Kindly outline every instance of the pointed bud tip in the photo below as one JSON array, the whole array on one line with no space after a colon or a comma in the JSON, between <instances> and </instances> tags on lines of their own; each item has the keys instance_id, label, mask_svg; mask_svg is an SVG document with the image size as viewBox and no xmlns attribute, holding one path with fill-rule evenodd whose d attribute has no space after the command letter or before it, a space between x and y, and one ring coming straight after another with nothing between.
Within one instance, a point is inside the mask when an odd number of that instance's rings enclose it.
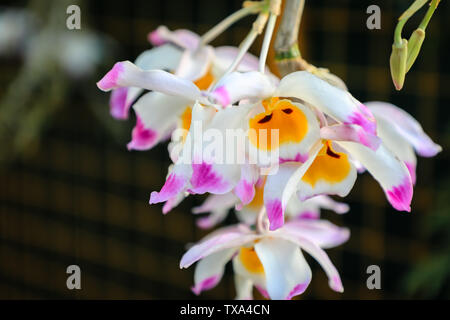
<instances>
[{"instance_id":1,"label":"pointed bud tip","mask_svg":"<svg viewBox=\"0 0 450 320\"><path fill-rule=\"evenodd\" d=\"M397 90L401 90L403 86L405 78L406 72L406 64L408 52L408 41L403 38L401 44L394 43L392 46L392 50L390 58L390 67L391 75L394 85Z\"/></svg>"}]
</instances>

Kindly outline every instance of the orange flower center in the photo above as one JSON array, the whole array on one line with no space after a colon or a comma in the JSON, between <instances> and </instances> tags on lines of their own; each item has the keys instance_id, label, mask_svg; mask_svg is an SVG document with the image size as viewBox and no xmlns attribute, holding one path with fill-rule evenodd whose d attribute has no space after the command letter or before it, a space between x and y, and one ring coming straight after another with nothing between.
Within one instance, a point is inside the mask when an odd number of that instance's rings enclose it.
<instances>
[{"instance_id":1,"label":"orange flower center","mask_svg":"<svg viewBox=\"0 0 450 320\"><path fill-rule=\"evenodd\" d=\"M263 101L262 103L266 111L257 115L249 120L249 140L254 146L261 150L269 150L278 148L280 144L293 143L297 143L301 142L307 133L308 129L308 124L306 115L298 108L288 100L280 100L276 97ZM272 141L272 130L278 130L278 141Z\"/></svg>"},{"instance_id":2,"label":"orange flower center","mask_svg":"<svg viewBox=\"0 0 450 320\"><path fill-rule=\"evenodd\" d=\"M351 168L347 154L334 151L332 148L331 142L327 140L317 156L303 177L302 180L314 187L316 183L322 180L331 183L337 183L343 181L348 175Z\"/></svg>"},{"instance_id":3,"label":"orange flower center","mask_svg":"<svg viewBox=\"0 0 450 320\"><path fill-rule=\"evenodd\" d=\"M200 90L207 90L214 81L215 79L212 73L211 68L209 68L207 72L200 78L193 82Z\"/></svg>"},{"instance_id":4,"label":"orange flower center","mask_svg":"<svg viewBox=\"0 0 450 320\"><path fill-rule=\"evenodd\" d=\"M242 264L249 272L256 273L264 273L264 268L261 262L254 249L254 247L247 248L245 247L241 247L239 253L239 258L242 263Z\"/></svg>"}]
</instances>

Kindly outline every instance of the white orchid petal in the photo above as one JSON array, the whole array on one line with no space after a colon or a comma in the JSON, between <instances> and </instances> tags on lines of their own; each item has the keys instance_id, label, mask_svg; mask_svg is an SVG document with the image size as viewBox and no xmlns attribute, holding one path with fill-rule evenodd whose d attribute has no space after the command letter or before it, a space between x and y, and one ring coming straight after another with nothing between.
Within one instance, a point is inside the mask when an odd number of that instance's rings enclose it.
<instances>
[{"instance_id":1,"label":"white orchid petal","mask_svg":"<svg viewBox=\"0 0 450 320\"><path fill-rule=\"evenodd\" d=\"M298 219L287 222L283 227L282 231L293 235L306 238L313 242L321 248L332 248L340 245L348 240L350 236L350 232L348 228L339 227L326 220L302 219Z\"/></svg>"},{"instance_id":2,"label":"white orchid petal","mask_svg":"<svg viewBox=\"0 0 450 320\"><path fill-rule=\"evenodd\" d=\"M173 31L169 30L166 26L160 26L155 30L148 34L148 38L149 42L156 46L160 46L168 42L179 46L182 48L192 50L196 49L200 41L200 37L195 33L189 30L184 29L180 29Z\"/></svg>"},{"instance_id":3,"label":"white orchid petal","mask_svg":"<svg viewBox=\"0 0 450 320\"><path fill-rule=\"evenodd\" d=\"M270 224L270 230L274 230L281 227L284 223L284 214L288 201L296 189L296 185L289 185L291 189L286 190L287 187L292 175L298 170L302 169L303 164L299 162L288 162L290 163L285 163L279 166L277 173L268 175L264 190L264 204L266 208L268 217Z\"/></svg>"},{"instance_id":4,"label":"white orchid petal","mask_svg":"<svg viewBox=\"0 0 450 320\"><path fill-rule=\"evenodd\" d=\"M275 95L281 97L294 97L302 100L312 105L338 121L347 124L355 124L364 128L367 132L376 134L376 126L375 121L368 110L361 104L356 101L348 92L331 85L325 81L306 71L298 71L290 74L281 79L280 83L276 91Z\"/></svg>"},{"instance_id":5,"label":"white orchid petal","mask_svg":"<svg viewBox=\"0 0 450 320\"><path fill-rule=\"evenodd\" d=\"M398 133L404 137L411 144L412 144L418 154L425 157L430 157L434 156L442 150L441 146L435 144L423 130L418 121L405 111L398 107L389 103L383 102L368 102L366 104L376 117L384 118L392 126L396 129Z\"/></svg>"},{"instance_id":6,"label":"white orchid petal","mask_svg":"<svg viewBox=\"0 0 450 320\"><path fill-rule=\"evenodd\" d=\"M277 174L270 174L268 175L264 190L264 202L270 224L270 230L274 230L282 226L284 222L284 212L289 200L298 188L298 183L313 162L322 145L318 143L311 149L309 157L305 163L293 162L284 163L278 167L273 168L272 170L278 170Z\"/></svg>"},{"instance_id":7,"label":"white orchid petal","mask_svg":"<svg viewBox=\"0 0 450 320\"><path fill-rule=\"evenodd\" d=\"M289 299L304 292L310 283L312 276L311 269L303 256L298 246L294 243L278 238L264 238L255 245L255 250L264 268L264 272L266 277L266 283L267 291L271 299L276 300Z\"/></svg>"},{"instance_id":8,"label":"white orchid petal","mask_svg":"<svg viewBox=\"0 0 450 320\"><path fill-rule=\"evenodd\" d=\"M359 143L368 147L375 151L379 146L381 142L380 138L376 135L369 133L359 126L355 125L345 125L339 124L337 125L327 126L320 128L320 135L322 139L340 141L351 141Z\"/></svg>"},{"instance_id":9,"label":"white orchid petal","mask_svg":"<svg viewBox=\"0 0 450 320\"><path fill-rule=\"evenodd\" d=\"M253 241L259 237L247 228L243 228L240 225L238 226L229 227L222 231L214 234L204 239L197 244L191 247L183 256L180 262L180 268L187 268L195 262L208 256L216 252L227 249L236 248Z\"/></svg>"},{"instance_id":10,"label":"white orchid petal","mask_svg":"<svg viewBox=\"0 0 450 320\"><path fill-rule=\"evenodd\" d=\"M181 57L179 66L176 71L175 75L183 79L194 81L199 79L207 73L211 67L214 55L213 47L206 46L197 51L185 50Z\"/></svg>"},{"instance_id":11,"label":"white orchid petal","mask_svg":"<svg viewBox=\"0 0 450 320\"><path fill-rule=\"evenodd\" d=\"M167 72L160 70L150 70L144 71L129 61L117 62L112 69L96 84L101 90L106 91L121 87L137 87L149 90L158 91L169 95L180 96L192 100L197 100L200 96L200 91L192 82L175 76Z\"/></svg>"},{"instance_id":12,"label":"white orchid petal","mask_svg":"<svg viewBox=\"0 0 450 320\"><path fill-rule=\"evenodd\" d=\"M178 68L182 54L181 50L173 46L174 45L167 44L147 50L141 53L136 59L134 63L135 65L144 70L161 69L161 70L172 71L176 70Z\"/></svg>"},{"instance_id":13,"label":"white orchid petal","mask_svg":"<svg viewBox=\"0 0 450 320\"><path fill-rule=\"evenodd\" d=\"M234 189L234 192L241 201L243 207L244 206L250 203L253 199L255 195L255 184L257 183L259 176L259 171L257 165L243 164L241 168L241 177L239 181Z\"/></svg>"},{"instance_id":14,"label":"white orchid petal","mask_svg":"<svg viewBox=\"0 0 450 320\"><path fill-rule=\"evenodd\" d=\"M405 164L401 161L390 151L382 144L380 146L376 152L366 147L356 143L350 142L337 142L364 166L379 183L382 187L389 201L394 208L400 211L410 211L410 204L412 199L413 191L412 181L408 170Z\"/></svg>"},{"instance_id":15,"label":"white orchid petal","mask_svg":"<svg viewBox=\"0 0 450 320\"><path fill-rule=\"evenodd\" d=\"M227 249L215 253L208 256L204 258L198 262L195 268L194 277L194 281L195 285L191 289L197 296L203 291L209 290L216 286L220 281L223 275L226 263L231 260L232 257L236 250L234 249Z\"/></svg>"},{"instance_id":16,"label":"white orchid petal","mask_svg":"<svg viewBox=\"0 0 450 320\"><path fill-rule=\"evenodd\" d=\"M286 214L291 218L303 220L304 219L320 219L320 206L314 202L315 197L308 199L302 202L299 197L295 195L293 195L288 202L286 209Z\"/></svg>"},{"instance_id":17,"label":"white orchid petal","mask_svg":"<svg viewBox=\"0 0 450 320\"><path fill-rule=\"evenodd\" d=\"M235 300L252 300L253 298L253 284L251 280L247 278L235 273L234 277L234 281L236 290L236 295Z\"/></svg>"},{"instance_id":18,"label":"white orchid petal","mask_svg":"<svg viewBox=\"0 0 450 320\"><path fill-rule=\"evenodd\" d=\"M387 149L388 149L399 158L399 160L403 161L409 170L410 174L413 184L415 184L416 176L416 169L417 159L413 147L409 141L398 131L397 127L383 117L375 116L377 118L378 130L378 135L382 140Z\"/></svg>"},{"instance_id":19,"label":"white orchid petal","mask_svg":"<svg viewBox=\"0 0 450 320\"><path fill-rule=\"evenodd\" d=\"M318 246L318 245L306 238L293 233L282 232L285 231L281 229L277 232L277 236L293 242L297 244L301 249L305 251L313 257L321 266L327 275L329 281L329 285L332 290L339 292L343 292L344 290L339 273L329 258L325 251Z\"/></svg>"},{"instance_id":20,"label":"white orchid petal","mask_svg":"<svg viewBox=\"0 0 450 320\"><path fill-rule=\"evenodd\" d=\"M220 82L216 85L216 89L209 93L209 97L213 99L217 103L223 106L235 103L243 99L256 99L260 100L272 96L275 88L269 77L259 72L252 71L244 73L237 72L233 72L223 77Z\"/></svg>"},{"instance_id":21,"label":"white orchid petal","mask_svg":"<svg viewBox=\"0 0 450 320\"><path fill-rule=\"evenodd\" d=\"M192 144L189 144L182 149L181 154L178 158L173 168L160 192L155 191L151 193L150 204L158 203L166 201L180 193L185 191L189 188L191 179L194 173L193 166L192 149L196 147ZM214 114L214 110L209 107L204 107L198 103L195 103L192 111L192 123L208 123ZM196 141L192 137L195 133L193 133L195 126L191 126L185 141Z\"/></svg>"},{"instance_id":22,"label":"white orchid petal","mask_svg":"<svg viewBox=\"0 0 450 320\"><path fill-rule=\"evenodd\" d=\"M168 176L163 186L159 192L153 191L151 194L149 202L150 204L154 204L163 202L167 201L172 198L177 196L185 191L188 185L190 176L192 175L192 170L191 166L184 164L176 163L172 172Z\"/></svg>"},{"instance_id":23,"label":"white orchid petal","mask_svg":"<svg viewBox=\"0 0 450 320\"><path fill-rule=\"evenodd\" d=\"M144 70L149 70L158 69L167 71L172 72L176 70L180 64L180 60L182 55L182 51L170 44L166 44L143 52L137 57L134 63L135 65ZM129 87L128 90L125 101L124 108L128 110L131 105L139 95L143 92L143 88L133 87Z\"/></svg>"},{"instance_id":24,"label":"white orchid petal","mask_svg":"<svg viewBox=\"0 0 450 320\"><path fill-rule=\"evenodd\" d=\"M128 145L128 149L141 150L146 150L151 148L167 136L169 130L173 128L176 124L178 117L186 106L189 101L181 97L171 96L157 92L148 92L139 99L133 106L133 108L136 112L137 122L132 134L132 140Z\"/></svg>"},{"instance_id":25,"label":"white orchid petal","mask_svg":"<svg viewBox=\"0 0 450 320\"><path fill-rule=\"evenodd\" d=\"M241 175L241 166L238 161L241 151L239 147L227 140L229 132L237 132L240 128L243 139L245 137L243 127L244 119L250 110L251 106L242 105L231 108L219 110L205 127L205 134L201 136L204 140L201 144L201 148L194 148L193 153L193 174L191 180L191 185L190 192L201 194L208 192L216 194L223 194L232 190L239 182ZM196 124L194 120L190 126L195 128ZM226 158L232 155L236 155L231 159Z\"/></svg>"}]
</instances>

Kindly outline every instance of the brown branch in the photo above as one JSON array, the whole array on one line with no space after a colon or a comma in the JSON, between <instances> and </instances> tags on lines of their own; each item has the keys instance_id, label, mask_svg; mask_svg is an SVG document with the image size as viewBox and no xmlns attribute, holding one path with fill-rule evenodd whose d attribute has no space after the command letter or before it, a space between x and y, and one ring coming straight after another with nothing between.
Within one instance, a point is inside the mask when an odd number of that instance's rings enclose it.
<instances>
[{"instance_id":1,"label":"brown branch","mask_svg":"<svg viewBox=\"0 0 450 320\"><path fill-rule=\"evenodd\" d=\"M312 73L333 85L346 90L347 89L345 83L338 77L327 70L329 69L318 68L304 60L301 56L298 44L298 35L301 19L303 12L305 0L284 0L284 8L277 34L274 42L275 60L280 75L283 76L296 71L305 70Z\"/></svg>"},{"instance_id":2,"label":"brown branch","mask_svg":"<svg viewBox=\"0 0 450 320\"><path fill-rule=\"evenodd\" d=\"M284 0L284 7L282 17L274 43L274 48L276 56L276 63L280 73L283 76L289 73L300 70L307 70L307 63L301 57L298 47L298 34L302 15L305 1L303 0Z\"/></svg>"}]
</instances>

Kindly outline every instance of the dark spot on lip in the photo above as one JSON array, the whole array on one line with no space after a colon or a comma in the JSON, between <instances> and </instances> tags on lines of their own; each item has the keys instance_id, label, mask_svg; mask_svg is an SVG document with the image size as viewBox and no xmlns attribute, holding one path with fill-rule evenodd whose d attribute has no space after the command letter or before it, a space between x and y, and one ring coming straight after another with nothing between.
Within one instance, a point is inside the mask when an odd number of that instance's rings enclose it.
<instances>
[{"instance_id":1,"label":"dark spot on lip","mask_svg":"<svg viewBox=\"0 0 450 320\"><path fill-rule=\"evenodd\" d=\"M287 114L289 114L293 112L293 110L289 108L285 108L287 109L282 109L283 112Z\"/></svg>"},{"instance_id":2,"label":"dark spot on lip","mask_svg":"<svg viewBox=\"0 0 450 320\"><path fill-rule=\"evenodd\" d=\"M327 147L327 152L326 150L327 155L328 155L334 158L340 159L340 155L332 151L330 147Z\"/></svg>"},{"instance_id":3,"label":"dark spot on lip","mask_svg":"<svg viewBox=\"0 0 450 320\"><path fill-rule=\"evenodd\" d=\"M265 117L258 121L258 123L262 124L267 122L271 120L272 118L272 112L270 115L266 115Z\"/></svg>"}]
</instances>

